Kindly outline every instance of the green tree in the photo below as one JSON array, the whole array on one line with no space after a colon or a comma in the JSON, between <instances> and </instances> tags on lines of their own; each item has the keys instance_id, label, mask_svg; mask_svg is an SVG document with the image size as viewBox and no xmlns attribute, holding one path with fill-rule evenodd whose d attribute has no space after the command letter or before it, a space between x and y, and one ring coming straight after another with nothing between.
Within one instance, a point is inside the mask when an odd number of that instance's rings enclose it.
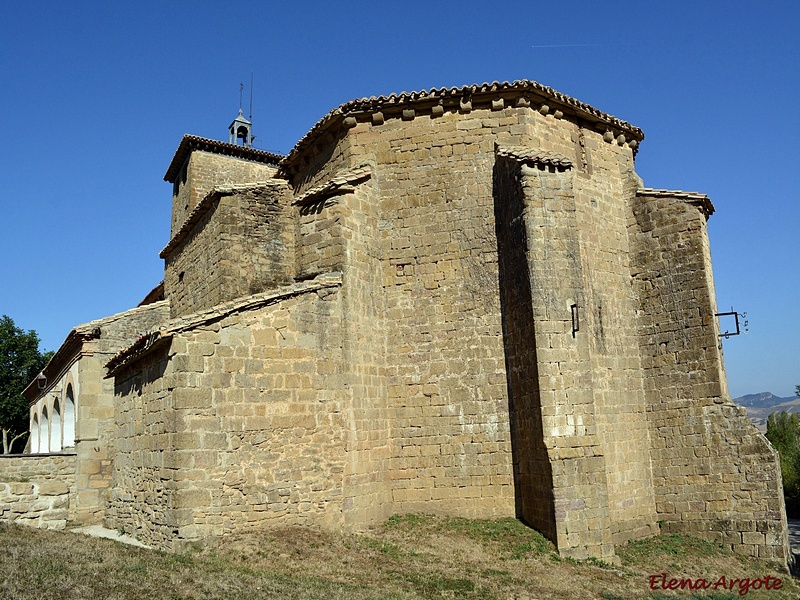
<instances>
[{"instance_id":1,"label":"green tree","mask_svg":"<svg viewBox=\"0 0 800 600\"><path fill-rule=\"evenodd\" d=\"M787 513L791 516L797 516L800 512L800 417L796 414L783 411L770 414L767 421L767 428L766 437L777 451L779 455Z\"/></svg>"},{"instance_id":2,"label":"green tree","mask_svg":"<svg viewBox=\"0 0 800 600\"><path fill-rule=\"evenodd\" d=\"M797 397L800 397L800 385L797 385L795 389L795 393Z\"/></svg>"},{"instance_id":3,"label":"green tree","mask_svg":"<svg viewBox=\"0 0 800 600\"><path fill-rule=\"evenodd\" d=\"M11 318L4 315L0 320L0 430L2 434L2 453L6 454L10 453L15 442L22 440L28 435L29 423L29 410L28 403L21 393L45 366L53 353L40 354L38 334L32 330L26 332L16 326Z\"/></svg>"}]
</instances>

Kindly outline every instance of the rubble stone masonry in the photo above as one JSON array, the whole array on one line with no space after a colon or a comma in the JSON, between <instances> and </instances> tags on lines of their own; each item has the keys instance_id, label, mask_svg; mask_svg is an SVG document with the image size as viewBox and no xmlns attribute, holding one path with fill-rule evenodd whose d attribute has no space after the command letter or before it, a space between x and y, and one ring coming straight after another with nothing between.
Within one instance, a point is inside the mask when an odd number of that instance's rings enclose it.
<instances>
[{"instance_id":1,"label":"rubble stone masonry","mask_svg":"<svg viewBox=\"0 0 800 600\"><path fill-rule=\"evenodd\" d=\"M9 521L19 524L33 525L40 528L51 529L64 529L68 521L74 519L74 508L70 503L70 498L75 496L75 469L76 457L74 453L64 453L44 456L18 455L0 455L0 521Z\"/></svg>"}]
</instances>

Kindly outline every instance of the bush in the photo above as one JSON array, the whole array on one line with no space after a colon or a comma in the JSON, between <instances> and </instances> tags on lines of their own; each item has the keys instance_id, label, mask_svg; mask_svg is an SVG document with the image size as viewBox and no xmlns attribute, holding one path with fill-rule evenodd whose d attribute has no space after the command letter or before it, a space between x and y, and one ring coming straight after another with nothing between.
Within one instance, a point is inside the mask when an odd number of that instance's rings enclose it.
<instances>
[{"instance_id":1,"label":"bush","mask_svg":"<svg viewBox=\"0 0 800 600\"><path fill-rule=\"evenodd\" d=\"M787 514L791 517L800 517L800 418L797 414L782 412L773 413L768 417L766 437L779 454Z\"/></svg>"}]
</instances>

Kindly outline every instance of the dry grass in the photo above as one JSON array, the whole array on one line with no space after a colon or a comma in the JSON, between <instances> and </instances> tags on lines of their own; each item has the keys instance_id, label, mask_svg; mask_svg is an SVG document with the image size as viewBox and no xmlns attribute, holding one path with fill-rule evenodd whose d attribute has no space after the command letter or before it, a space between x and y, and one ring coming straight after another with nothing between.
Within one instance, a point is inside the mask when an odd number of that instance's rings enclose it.
<instances>
[{"instance_id":1,"label":"dry grass","mask_svg":"<svg viewBox=\"0 0 800 600\"><path fill-rule=\"evenodd\" d=\"M619 549L622 566L613 567L598 561L579 562L557 558L549 541L512 519L488 520L451 519L414 515L393 518L365 535L342 534L301 528L279 529L226 538L206 548L179 555L141 549L70 533L42 531L0 524L0 597L10 599L227 599L372 599L455 598L478 599L534 599L538 600L708 598L716 600L742 598L738 587L731 591L709 589L704 592L650 590L648 575L665 572L671 577L739 578L782 577L783 590L750 590L745 598L794 599L800 597L800 587L787 576L764 564L734 556L711 543L679 536L660 536Z\"/></svg>"}]
</instances>

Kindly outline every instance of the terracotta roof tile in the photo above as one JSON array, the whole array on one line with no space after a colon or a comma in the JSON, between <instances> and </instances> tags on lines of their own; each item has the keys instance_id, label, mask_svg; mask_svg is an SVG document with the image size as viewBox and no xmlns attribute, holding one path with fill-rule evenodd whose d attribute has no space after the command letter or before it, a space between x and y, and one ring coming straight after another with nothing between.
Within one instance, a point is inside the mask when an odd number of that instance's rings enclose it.
<instances>
[{"instance_id":1,"label":"terracotta roof tile","mask_svg":"<svg viewBox=\"0 0 800 600\"><path fill-rule=\"evenodd\" d=\"M267 151L209 139L197 136L186 134L182 139L164 176L165 181L173 183L177 177L188 155L195 150L200 150L230 156L277 166L283 157Z\"/></svg>"},{"instance_id":2,"label":"terracotta roof tile","mask_svg":"<svg viewBox=\"0 0 800 600\"><path fill-rule=\"evenodd\" d=\"M281 162L282 166L287 166L319 133L336 120L353 115L377 112L388 109L399 113L405 105L424 103L431 106L441 104L459 106L462 99L480 97L489 103L499 97L510 94L529 95L548 102L554 112L558 110L571 112L590 122L601 123L621 132L637 146L645 138L642 130L626 122L546 86L530 80L518 80L511 82L496 82L449 88L445 87L358 99L343 104L325 115L300 139L289 153Z\"/></svg>"}]
</instances>

